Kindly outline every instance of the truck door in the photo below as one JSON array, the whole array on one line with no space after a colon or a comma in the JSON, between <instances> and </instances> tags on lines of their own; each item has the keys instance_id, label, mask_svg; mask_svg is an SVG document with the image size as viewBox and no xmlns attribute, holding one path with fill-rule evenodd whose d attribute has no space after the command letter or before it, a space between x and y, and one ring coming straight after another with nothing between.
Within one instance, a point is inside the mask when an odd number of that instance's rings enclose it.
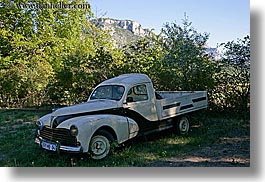
<instances>
[{"instance_id":1,"label":"truck door","mask_svg":"<svg viewBox=\"0 0 265 182\"><path fill-rule=\"evenodd\" d=\"M132 111L129 113L128 117L138 117L136 118L131 118L137 121L137 119L139 120L152 121L158 121L157 113L156 108L155 102L153 94L150 94L150 92L148 92L148 89L152 89L154 88L149 88L147 87L152 87L147 84L141 84L134 86L129 90L127 94L126 103L124 104L124 108L127 108L128 111ZM147 124L152 125L150 122ZM134 114L135 116L132 115Z\"/></svg>"}]
</instances>

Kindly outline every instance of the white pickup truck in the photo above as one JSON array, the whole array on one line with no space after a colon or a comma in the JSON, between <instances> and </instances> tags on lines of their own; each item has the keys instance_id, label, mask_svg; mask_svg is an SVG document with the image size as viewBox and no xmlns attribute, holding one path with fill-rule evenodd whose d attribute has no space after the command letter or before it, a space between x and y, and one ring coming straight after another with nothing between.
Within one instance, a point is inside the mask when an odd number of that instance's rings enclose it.
<instances>
[{"instance_id":1,"label":"white pickup truck","mask_svg":"<svg viewBox=\"0 0 265 182\"><path fill-rule=\"evenodd\" d=\"M111 142L115 141L119 144L137 136L174 127L179 134L184 134L188 132L190 127L189 118L187 114L197 110L203 109L207 107L207 91L163 91L155 92L152 82L148 76L144 74L126 74L112 78L101 83L93 90L87 102L58 109L40 118L37 122L37 129L35 141L41 148L52 151L61 151L83 153L89 153L93 159L102 159L110 153Z\"/></svg>"}]
</instances>

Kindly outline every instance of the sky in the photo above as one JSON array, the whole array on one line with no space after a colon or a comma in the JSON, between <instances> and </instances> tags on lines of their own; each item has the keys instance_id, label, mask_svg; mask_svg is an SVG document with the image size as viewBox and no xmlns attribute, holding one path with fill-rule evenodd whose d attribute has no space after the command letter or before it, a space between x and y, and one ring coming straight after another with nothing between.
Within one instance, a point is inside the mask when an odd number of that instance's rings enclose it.
<instances>
[{"instance_id":1,"label":"sky","mask_svg":"<svg viewBox=\"0 0 265 182\"><path fill-rule=\"evenodd\" d=\"M154 29L154 33L159 33L164 24L174 22L181 26L185 13L188 17L188 21L192 22L192 26L200 33L209 33L210 35L208 42L207 42L210 47L215 47L219 44L234 40L241 39L245 36L250 34L250 0L86 0L90 3L92 11L97 18L111 18L123 20L133 20L139 22L143 28Z\"/></svg>"}]
</instances>

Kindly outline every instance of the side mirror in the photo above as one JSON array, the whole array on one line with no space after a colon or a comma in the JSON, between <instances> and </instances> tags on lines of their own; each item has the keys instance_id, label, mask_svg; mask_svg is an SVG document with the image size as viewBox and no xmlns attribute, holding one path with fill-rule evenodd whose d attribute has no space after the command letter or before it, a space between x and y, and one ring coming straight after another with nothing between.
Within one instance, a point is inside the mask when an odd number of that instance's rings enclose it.
<instances>
[{"instance_id":1,"label":"side mirror","mask_svg":"<svg viewBox=\"0 0 265 182\"><path fill-rule=\"evenodd\" d=\"M126 101L127 103L132 102L133 102L133 97L127 97Z\"/></svg>"}]
</instances>

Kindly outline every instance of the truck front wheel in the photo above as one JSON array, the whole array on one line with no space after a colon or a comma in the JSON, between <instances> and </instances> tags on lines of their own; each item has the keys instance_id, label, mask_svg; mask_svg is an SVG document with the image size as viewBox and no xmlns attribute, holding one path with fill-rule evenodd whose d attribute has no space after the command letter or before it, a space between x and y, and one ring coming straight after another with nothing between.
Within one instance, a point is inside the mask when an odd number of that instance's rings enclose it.
<instances>
[{"instance_id":1,"label":"truck front wheel","mask_svg":"<svg viewBox=\"0 0 265 182\"><path fill-rule=\"evenodd\" d=\"M114 139L112 135L108 132L104 130L99 130L101 131L96 132L92 138L90 142L89 149L91 150L89 150L91 154L92 159L99 160L105 158L110 152L111 142L115 140Z\"/></svg>"},{"instance_id":2,"label":"truck front wheel","mask_svg":"<svg viewBox=\"0 0 265 182\"><path fill-rule=\"evenodd\" d=\"M188 133L190 129L190 122L188 117L186 116L181 116L181 117L177 119L176 130L177 134L180 135L184 135Z\"/></svg>"}]
</instances>

